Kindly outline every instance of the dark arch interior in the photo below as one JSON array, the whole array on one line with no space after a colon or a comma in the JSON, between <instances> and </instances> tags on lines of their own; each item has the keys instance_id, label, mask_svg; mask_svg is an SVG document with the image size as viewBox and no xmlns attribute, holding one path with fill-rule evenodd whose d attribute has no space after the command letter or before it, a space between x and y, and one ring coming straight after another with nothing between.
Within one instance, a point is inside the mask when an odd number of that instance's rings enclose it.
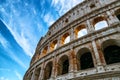
<instances>
[{"instance_id":1,"label":"dark arch interior","mask_svg":"<svg viewBox=\"0 0 120 80\"><path fill-rule=\"evenodd\" d=\"M69 69L69 63L68 59L64 61L63 62L62 67L63 65L62 70L62 74L64 74L68 73Z\"/></svg>"},{"instance_id":2,"label":"dark arch interior","mask_svg":"<svg viewBox=\"0 0 120 80\"><path fill-rule=\"evenodd\" d=\"M117 17L120 21L120 14L118 14Z\"/></svg>"},{"instance_id":3,"label":"dark arch interior","mask_svg":"<svg viewBox=\"0 0 120 80\"><path fill-rule=\"evenodd\" d=\"M90 52L87 52L83 54L80 58L80 64L81 70L85 70L84 69L95 67L94 66L91 54Z\"/></svg>"},{"instance_id":4,"label":"dark arch interior","mask_svg":"<svg viewBox=\"0 0 120 80\"><path fill-rule=\"evenodd\" d=\"M109 46L104 49L104 53L105 59L107 64L110 64L120 62L120 47L115 45L111 45L113 46Z\"/></svg>"},{"instance_id":5,"label":"dark arch interior","mask_svg":"<svg viewBox=\"0 0 120 80\"><path fill-rule=\"evenodd\" d=\"M44 80L46 80L50 78L51 77L52 69L52 63L49 63L46 67L45 69Z\"/></svg>"}]
</instances>

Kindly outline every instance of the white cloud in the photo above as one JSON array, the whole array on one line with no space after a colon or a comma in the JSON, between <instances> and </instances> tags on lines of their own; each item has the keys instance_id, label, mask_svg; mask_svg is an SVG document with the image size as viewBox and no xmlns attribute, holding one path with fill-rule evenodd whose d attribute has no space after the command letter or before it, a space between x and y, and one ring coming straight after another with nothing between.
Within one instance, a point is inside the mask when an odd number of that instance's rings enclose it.
<instances>
[{"instance_id":1,"label":"white cloud","mask_svg":"<svg viewBox=\"0 0 120 80\"><path fill-rule=\"evenodd\" d=\"M18 80L22 80L22 76L18 71L14 71L18 79Z\"/></svg>"},{"instance_id":2,"label":"white cloud","mask_svg":"<svg viewBox=\"0 0 120 80\"><path fill-rule=\"evenodd\" d=\"M33 33L32 35L34 29L33 24L34 23L32 19L34 16L35 18L36 10L34 8L30 9L34 12L29 13L26 14L27 11L28 13L27 9L28 8L24 8L20 10L22 11L19 11L19 6L17 9L14 5L14 3L20 2L18 1L20 0L16 1L9 2L4 5L0 6L0 12L3 12L1 13L5 15L3 17L6 23L5 25L7 25L7 27L10 31L16 41L25 52L28 56L32 57L34 53L35 47L36 47L35 44L37 41L35 41L35 40L37 36L36 34L36 37ZM8 13L6 9L7 9L7 5L9 5L10 13ZM6 40L1 40L3 41L0 43L4 44L8 44L4 41ZM34 15L31 15L31 13L34 13ZM24 10L25 12L25 13L23 12ZM24 7L23 5L22 7ZM23 15L24 14L26 15ZM5 45L4 46L5 48Z\"/></svg>"},{"instance_id":3,"label":"white cloud","mask_svg":"<svg viewBox=\"0 0 120 80\"><path fill-rule=\"evenodd\" d=\"M44 20L48 25L49 26L53 24L55 20L54 20L52 15L50 14L52 13L49 13L45 14L43 18Z\"/></svg>"},{"instance_id":4,"label":"white cloud","mask_svg":"<svg viewBox=\"0 0 120 80\"><path fill-rule=\"evenodd\" d=\"M10 20L10 23L8 25L6 23L4 23L10 31L11 33L15 39L16 41L23 49L26 52L27 55L31 57L33 56L33 53L34 52L33 49L32 49L33 47L31 46L31 43L29 43L29 38L24 36L26 36L26 33L27 33L27 35L29 35L30 37L33 37L30 35L30 33L29 33L30 31L27 31L28 30L25 26L26 26L24 23L20 22L21 23L20 27L18 28L18 27L15 27L16 24L13 23L14 22L13 19ZM14 57L18 62L21 62L19 60L17 60L17 58L15 57ZM20 32L18 32L19 28L21 28L21 31ZM4 40L1 40L4 41L4 44L8 42ZM10 26L8 27L8 25ZM25 30L26 30L26 31ZM1 37L2 38L2 37ZM4 39L4 38L3 38ZM5 46L5 45L4 45Z\"/></svg>"},{"instance_id":5,"label":"white cloud","mask_svg":"<svg viewBox=\"0 0 120 80\"><path fill-rule=\"evenodd\" d=\"M12 71L10 69L2 68L0 68L0 71Z\"/></svg>"},{"instance_id":6,"label":"white cloud","mask_svg":"<svg viewBox=\"0 0 120 80\"><path fill-rule=\"evenodd\" d=\"M52 0L52 6L54 6L54 8L55 8L57 12L59 12L60 17L62 15L70 9L76 5L83 1L84 0Z\"/></svg>"},{"instance_id":7,"label":"white cloud","mask_svg":"<svg viewBox=\"0 0 120 80\"><path fill-rule=\"evenodd\" d=\"M9 47L8 46L8 43L6 39L0 34L0 44L5 48Z\"/></svg>"},{"instance_id":8,"label":"white cloud","mask_svg":"<svg viewBox=\"0 0 120 80\"><path fill-rule=\"evenodd\" d=\"M0 80L10 80L8 78L4 77L0 77Z\"/></svg>"},{"instance_id":9,"label":"white cloud","mask_svg":"<svg viewBox=\"0 0 120 80\"><path fill-rule=\"evenodd\" d=\"M7 50L9 54L8 55L20 65L25 68L27 68L23 62L19 59L18 58L10 49L9 51L10 44L0 33L0 44L2 44L2 45L6 50L7 48ZM6 69L1 69L0 67L0 70L8 70Z\"/></svg>"}]
</instances>

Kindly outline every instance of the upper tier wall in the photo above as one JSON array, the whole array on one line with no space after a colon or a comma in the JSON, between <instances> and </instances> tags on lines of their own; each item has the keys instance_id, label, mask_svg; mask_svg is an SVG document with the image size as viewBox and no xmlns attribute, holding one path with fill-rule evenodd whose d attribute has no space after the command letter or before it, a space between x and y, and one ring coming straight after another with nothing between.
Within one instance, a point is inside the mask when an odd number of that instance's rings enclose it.
<instances>
[{"instance_id":1,"label":"upper tier wall","mask_svg":"<svg viewBox=\"0 0 120 80\"><path fill-rule=\"evenodd\" d=\"M68 32L70 34L72 30L74 30L76 27L77 26L81 24L85 24L89 34L90 33L93 31L95 31L91 29L93 28L89 29L91 28L89 27L94 25L93 21L95 17L96 19L96 15L97 17L99 16L103 16L107 19L105 19L108 23L109 27L111 23L111 22L108 17L112 15L111 14L113 15L115 10L113 11L111 11L109 10L116 7L116 5L120 5L120 4L117 4L110 7L109 5L114 4L112 3L119 1L117 0L86 0L84 1L73 8L64 15L61 17L51 26L50 27L46 35L40 39L40 40L37 46L36 51L33 57L31 62L33 62L36 57L34 57L38 54L41 54L41 51L54 40L55 40L58 36L60 40L60 37L64 34L62 33ZM71 36L73 36L72 34Z\"/></svg>"}]
</instances>

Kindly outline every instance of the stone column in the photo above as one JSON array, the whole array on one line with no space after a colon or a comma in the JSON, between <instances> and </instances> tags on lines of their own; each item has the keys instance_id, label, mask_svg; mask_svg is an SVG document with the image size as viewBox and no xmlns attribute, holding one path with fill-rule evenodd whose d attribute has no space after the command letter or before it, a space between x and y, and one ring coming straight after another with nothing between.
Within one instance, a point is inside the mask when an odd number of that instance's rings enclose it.
<instances>
[{"instance_id":1,"label":"stone column","mask_svg":"<svg viewBox=\"0 0 120 80\"><path fill-rule=\"evenodd\" d=\"M41 73L41 68L40 68L38 80L40 80L40 79L41 75L40 77Z\"/></svg>"},{"instance_id":2,"label":"stone column","mask_svg":"<svg viewBox=\"0 0 120 80\"><path fill-rule=\"evenodd\" d=\"M49 42L48 47L47 53L51 52L50 48L50 44Z\"/></svg>"},{"instance_id":3,"label":"stone column","mask_svg":"<svg viewBox=\"0 0 120 80\"><path fill-rule=\"evenodd\" d=\"M104 53L102 49L102 43L101 42L103 41L99 40L98 40L97 44L99 55L100 53L100 58L103 65L106 65L106 62L104 57Z\"/></svg>"},{"instance_id":4,"label":"stone column","mask_svg":"<svg viewBox=\"0 0 120 80\"><path fill-rule=\"evenodd\" d=\"M44 76L44 63L43 61L41 68L39 79L39 80L43 80Z\"/></svg>"},{"instance_id":5,"label":"stone column","mask_svg":"<svg viewBox=\"0 0 120 80\"><path fill-rule=\"evenodd\" d=\"M70 70L68 71L72 72L76 72L78 68L77 67L77 59L75 53L73 49L71 49L70 52L69 56L70 58L70 64L69 62L70 66Z\"/></svg>"},{"instance_id":6,"label":"stone column","mask_svg":"<svg viewBox=\"0 0 120 80\"><path fill-rule=\"evenodd\" d=\"M75 38L74 30L75 29L71 28L70 33L70 41L73 41Z\"/></svg>"},{"instance_id":7,"label":"stone column","mask_svg":"<svg viewBox=\"0 0 120 80\"><path fill-rule=\"evenodd\" d=\"M53 64L51 77L53 80L56 76L55 77L56 69L56 56L54 56L52 62L53 60Z\"/></svg>"},{"instance_id":8,"label":"stone column","mask_svg":"<svg viewBox=\"0 0 120 80\"><path fill-rule=\"evenodd\" d=\"M61 36L59 36L57 40L58 40L57 44L57 48L61 46Z\"/></svg>"},{"instance_id":9,"label":"stone column","mask_svg":"<svg viewBox=\"0 0 120 80\"><path fill-rule=\"evenodd\" d=\"M94 31L94 27L90 24L90 20L88 20L86 21L87 25L87 32L90 33Z\"/></svg>"},{"instance_id":10,"label":"stone column","mask_svg":"<svg viewBox=\"0 0 120 80\"><path fill-rule=\"evenodd\" d=\"M35 80L35 70L34 68L31 78L31 80Z\"/></svg>"},{"instance_id":11,"label":"stone column","mask_svg":"<svg viewBox=\"0 0 120 80\"><path fill-rule=\"evenodd\" d=\"M102 60L101 61L102 58L100 57L103 57L101 52L103 52L99 49L101 48L96 44L95 40L93 40L92 43L94 53L96 62L96 68L98 73L104 72L105 70L104 71L104 66Z\"/></svg>"},{"instance_id":12,"label":"stone column","mask_svg":"<svg viewBox=\"0 0 120 80\"><path fill-rule=\"evenodd\" d=\"M95 40L93 40L92 43L94 53L96 60L97 63L95 64L100 65L103 63L101 63L99 54L97 48Z\"/></svg>"}]
</instances>

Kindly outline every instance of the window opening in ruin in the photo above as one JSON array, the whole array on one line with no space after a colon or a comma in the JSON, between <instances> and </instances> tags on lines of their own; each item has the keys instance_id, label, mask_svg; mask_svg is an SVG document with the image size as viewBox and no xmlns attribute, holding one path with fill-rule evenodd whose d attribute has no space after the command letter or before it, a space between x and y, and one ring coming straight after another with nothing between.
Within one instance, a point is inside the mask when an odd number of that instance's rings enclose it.
<instances>
[{"instance_id":1,"label":"window opening in ruin","mask_svg":"<svg viewBox=\"0 0 120 80\"><path fill-rule=\"evenodd\" d=\"M46 66L44 74L44 80L46 80L50 78L52 73L52 64L53 66L52 62L49 62Z\"/></svg>"},{"instance_id":2,"label":"window opening in ruin","mask_svg":"<svg viewBox=\"0 0 120 80\"><path fill-rule=\"evenodd\" d=\"M100 21L95 24L95 30L99 30L103 28L108 27L108 25L106 21L104 20L102 21Z\"/></svg>"},{"instance_id":3,"label":"window opening in ruin","mask_svg":"<svg viewBox=\"0 0 120 80\"><path fill-rule=\"evenodd\" d=\"M57 75L61 75L65 74L69 72L69 61L68 56L65 55L61 57L58 63L57 71Z\"/></svg>"},{"instance_id":4,"label":"window opening in ruin","mask_svg":"<svg viewBox=\"0 0 120 80\"><path fill-rule=\"evenodd\" d=\"M83 28L85 29L81 29L78 33L78 38L79 38L87 34L87 29Z\"/></svg>"},{"instance_id":5,"label":"window opening in ruin","mask_svg":"<svg viewBox=\"0 0 120 80\"><path fill-rule=\"evenodd\" d=\"M71 42L70 41L70 36L66 37L66 38L64 42L64 44Z\"/></svg>"},{"instance_id":6,"label":"window opening in ruin","mask_svg":"<svg viewBox=\"0 0 120 80\"><path fill-rule=\"evenodd\" d=\"M53 41L50 45L50 50L52 51L56 49L57 47L57 40Z\"/></svg>"},{"instance_id":7,"label":"window opening in ruin","mask_svg":"<svg viewBox=\"0 0 120 80\"><path fill-rule=\"evenodd\" d=\"M120 47L115 45L113 45L106 47L104 50L104 56L107 64L110 64L120 62Z\"/></svg>"},{"instance_id":8,"label":"window opening in ruin","mask_svg":"<svg viewBox=\"0 0 120 80\"><path fill-rule=\"evenodd\" d=\"M43 49L42 54L46 54L48 49L48 46L47 46Z\"/></svg>"},{"instance_id":9,"label":"window opening in ruin","mask_svg":"<svg viewBox=\"0 0 120 80\"><path fill-rule=\"evenodd\" d=\"M69 43L70 42L70 38L69 33L67 33L63 35L61 39L61 43L64 44Z\"/></svg>"},{"instance_id":10,"label":"window opening in ruin","mask_svg":"<svg viewBox=\"0 0 120 80\"><path fill-rule=\"evenodd\" d=\"M75 34L77 39L78 38L81 37L87 34L87 30L85 26L86 25L82 25L78 26L75 30Z\"/></svg>"},{"instance_id":11,"label":"window opening in ruin","mask_svg":"<svg viewBox=\"0 0 120 80\"><path fill-rule=\"evenodd\" d=\"M63 64L62 70L62 74L64 74L68 73L69 67L69 63L68 59L64 61Z\"/></svg>"},{"instance_id":12,"label":"window opening in ruin","mask_svg":"<svg viewBox=\"0 0 120 80\"><path fill-rule=\"evenodd\" d=\"M66 18L65 23L68 23L69 19L68 21L68 18Z\"/></svg>"},{"instance_id":13,"label":"window opening in ruin","mask_svg":"<svg viewBox=\"0 0 120 80\"><path fill-rule=\"evenodd\" d=\"M35 70L35 80L39 80L39 77L41 68L39 68Z\"/></svg>"},{"instance_id":14,"label":"window opening in ruin","mask_svg":"<svg viewBox=\"0 0 120 80\"><path fill-rule=\"evenodd\" d=\"M120 21L120 14L118 14L117 17Z\"/></svg>"},{"instance_id":15,"label":"window opening in ruin","mask_svg":"<svg viewBox=\"0 0 120 80\"><path fill-rule=\"evenodd\" d=\"M120 20L120 8L116 10L115 13L116 17Z\"/></svg>"},{"instance_id":16,"label":"window opening in ruin","mask_svg":"<svg viewBox=\"0 0 120 80\"><path fill-rule=\"evenodd\" d=\"M50 37L51 33L51 32L49 32L48 34Z\"/></svg>"},{"instance_id":17,"label":"window opening in ruin","mask_svg":"<svg viewBox=\"0 0 120 80\"><path fill-rule=\"evenodd\" d=\"M54 49L58 48L57 47L57 44L55 44Z\"/></svg>"},{"instance_id":18,"label":"window opening in ruin","mask_svg":"<svg viewBox=\"0 0 120 80\"><path fill-rule=\"evenodd\" d=\"M80 58L80 64L81 70L82 70L94 67L94 66L91 54L90 52L87 52L83 54Z\"/></svg>"},{"instance_id":19,"label":"window opening in ruin","mask_svg":"<svg viewBox=\"0 0 120 80\"><path fill-rule=\"evenodd\" d=\"M90 7L91 9L97 6L94 5L96 4L91 4Z\"/></svg>"}]
</instances>

